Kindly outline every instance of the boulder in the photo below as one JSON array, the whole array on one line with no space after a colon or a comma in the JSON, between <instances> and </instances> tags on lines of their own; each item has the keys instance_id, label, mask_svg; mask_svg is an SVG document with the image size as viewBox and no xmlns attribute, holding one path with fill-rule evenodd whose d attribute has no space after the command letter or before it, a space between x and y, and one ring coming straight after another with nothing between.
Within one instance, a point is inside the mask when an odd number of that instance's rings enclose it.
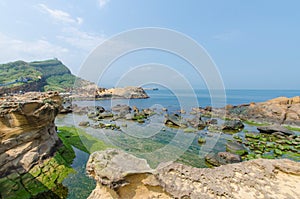
<instances>
[{"instance_id":1,"label":"boulder","mask_svg":"<svg viewBox=\"0 0 300 199\"><path fill-rule=\"evenodd\" d=\"M182 118L178 115L176 114L172 114L174 115L167 115L165 119L165 122L164 123L169 126L173 127L177 127L186 128L187 126L187 122Z\"/></svg>"},{"instance_id":2,"label":"boulder","mask_svg":"<svg viewBox=\"0 0 300 199\"><path fill-rule=\"evenodd\" d=\"M90 125L91 124L87 121L82 121L77 125L81 126L86 127Z\"/></svg>"},{"instance_id":3,"label":"boulder","mask_svg":"<svg viewBox=\"0 0 300 199\"><path fill-rule=\"evenodd\" d=\"M210 164L214 166L219 166L227 164L237 163L242 161L240 155L233 154L229 152L220 152L216 154L212 153L210 153L205 156L205 160Z\"/></svg>"},{"instance_id":4,"label":"boulder","mask_svg":"<svg viewBox=\"0 0 300 199\"><path fill-rule=\"evenodd\" d=\"M226 120L222 126L222 130L227 131L239 131L243 129L244 128L244 124L239 120Z\"/></svg>"},{"instance_id":5,"label":"boulder","mask_svg":"<svg viewBox=\"0 0 300 199\"><path fill-rule=\"evenodd\" d=\"M128 176L132 174L147 173L151 173L154 171L150 167L145 159L141 159L134 156L130 154L126 153L119 149L110 149L103 151L98 151L91 154L87 163L86 171L89 175L95 179L100 183L114 189L125 185L128 183L124 179Z\"/></svg>"},{"instance_id":6,"label":"boulder","mask_svg":"<svg viewBox=\"0 0 300 199\"><path fill-rule=\"evenodd\" d=\"M257 128L260 132L261 133L271 134L276 132L280 132L284 134L289 136L290 135L294 135L294 132L289 130L286 128L280 125L271 125L269 126L265 126L257 127Z\"/></svg>"},{"instance_id":7,"label":"boulder","mask_svg":"<svg viewBox=\"0 0 300 199\"><path fill-rule=\"evenodd\" d=\"M130 113L131 109L130 106L123 104L124 105L118 104L117 105L112 107L112 111L115 112L125 112Z\"/></svg>"},{"instance_id":8,"label":"boulder","mask_svg":"<svg viewBox=\"0 0 300 199\"><path fill-rule=\"evenodd\" d=\"M226 151L239 155L243 155L247 153L247 150L242 144L235 141L228 141L226 144Z\"/></svg>"}]
</instances>

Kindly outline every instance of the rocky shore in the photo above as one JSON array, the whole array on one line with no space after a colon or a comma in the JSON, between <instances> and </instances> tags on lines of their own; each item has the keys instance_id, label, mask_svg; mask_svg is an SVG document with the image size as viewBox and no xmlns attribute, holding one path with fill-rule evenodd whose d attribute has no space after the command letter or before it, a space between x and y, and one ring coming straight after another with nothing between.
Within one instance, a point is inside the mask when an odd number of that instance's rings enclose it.
<instances>
[{"instance_id":1,"label":"rocky shore","mask_svg":"<svg viewBox=\"0 0 300 199\"><path fill-rule=\"evenodd\" d=\"M126 198L234 198L238 199L243 198L297 198L299 195L300 186L299 182L300 178L300 163L284 159L280 160L268 160L262 159L254 160L237 164L231 164L211 169L204 168L204 169L195 168L177 163L164 163L160 165L154 170L149 167L146 160L137 158L118 149L108 149L110 150L96 152L91 155L87 165L87 173L97 181L97 188L90 194L89 199Z\"/></svg>"}]
</instances>

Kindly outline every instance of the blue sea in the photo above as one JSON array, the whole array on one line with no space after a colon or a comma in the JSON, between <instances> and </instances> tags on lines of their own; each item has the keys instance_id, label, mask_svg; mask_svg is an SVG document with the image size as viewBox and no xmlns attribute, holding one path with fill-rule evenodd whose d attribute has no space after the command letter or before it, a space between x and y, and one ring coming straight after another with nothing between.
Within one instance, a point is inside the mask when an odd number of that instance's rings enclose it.
<instances>
[{"instance_id":1,"label":"blue sea","mask_svg":"<svg viewBox=\"0 0 300 199\"><path fill-rule=\"evenodd\" d=\"M228 104L234 105L245 104L252 102L261 102L278 97L282 96L289 97L300 96L300 90L227 90L223 93L226 95L218 95L214 98L217 102L222 101L221 103L212 104L212 97L210 94L209 90L201 89L197 89L192 91L182 90L176 90L172 91L165 89L160 89L158 90L146 90L146 92L150 98L144 99L139 99L121 100L117 99L111 100L101 100L94 102L91 101L87 102L79 102L79 104L86 105L99 105L104 107L108 109L113 106L117 104L127 104L131 106L136 106L139 108L160 107L164 107L172 111L176 111L182 109L187 109L187 111L194 107L203 107L210 106L219 107ZM224 98L226 100L224 102L220 99Z\"/></svg>"}]
</instances>

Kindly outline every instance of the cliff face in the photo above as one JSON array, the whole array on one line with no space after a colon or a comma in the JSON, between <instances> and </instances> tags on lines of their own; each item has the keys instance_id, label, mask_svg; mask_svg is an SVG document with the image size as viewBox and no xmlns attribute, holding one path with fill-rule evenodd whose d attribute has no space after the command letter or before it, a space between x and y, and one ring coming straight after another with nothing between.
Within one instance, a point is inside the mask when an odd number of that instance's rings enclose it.
<instances>
[{"instance_id":1,"label":"cliff face","mask_svg":"<svg viewBox=\"0 0 300 199\"><path fill-rule=\"evenodd\" d=\"M234 164L224 165L213 169L207 168L196 168L176 163L160 164L156 170L151 170L146 161L125 153L117 149L111 149L106 151L96 152L91 155L87 165L87 170L88 174L97 180L97 186L88 199L127 198L226 198L297 198L300 194L300 163L285 159L275 160L260 159Z\"/></svg>"},{"instance_id":2,"label":"cliff face","mask_svg":"<svg viewBox=\"0 0 300 199\"><path fill-rule=\"evenodd\" d=\"M0 98L0 178L14 172L22 173L28 171L31 167L52 154L55 150L56 146L60 145L60 141L56 133L56 128L54 124L54 120L59 111L61 104L61 99L57 92L41 93L35 93L34 92L21 95L13 96L4 98Z\"/></svg>"}]
</instances>

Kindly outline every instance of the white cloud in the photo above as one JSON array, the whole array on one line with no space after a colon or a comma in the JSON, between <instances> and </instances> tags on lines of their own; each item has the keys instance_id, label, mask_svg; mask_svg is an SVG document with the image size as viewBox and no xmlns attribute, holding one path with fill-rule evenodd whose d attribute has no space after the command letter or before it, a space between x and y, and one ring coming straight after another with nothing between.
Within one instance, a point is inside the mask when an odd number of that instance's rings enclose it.
<instances>
[{"instance_id":1,"label":"white cloud","mask_svg":"<svg viewBox=\"0 0 300 199\"><path fill-rule=\"evenodd\" d=\"M60 46L56 45L55 45L44 39L37 40L33 41L24 41L14 38L8 36L2 33L0 33L0 60L1 62L5 62L19 60L33 60L50 58L57 57L59 58L68 54L69 50Z\"/></svg>"},{"instance_id":2,"label":"white cloud","mask_svg":"<svg viewBox=\"0 0 300 199\"><path fill-rule=\"evenodd\" d=\"M75 18L74 18L68 13L64 11L55 9L51 9L44 4L38 4L38 7L40 10L41 11L48 14L49 15L54 19L57 21L66 23L79 24L79 25L82 24L83 20L83 19L79 17Z\"/></svg>"},{"instance_id":3,"label":"white cloud","mask_svg":"<svg viewBox=\"0 0 300 199\"><path fill-rule=\"evenodd\" d=\"M100 8L102 8L109 3L110 0L98 0L98 5L99 3Z\"/></svg>"},{"instance_id":4,"label":"white cloud","mask_svg":"<svg viewBox=\"0 0 300 199\"><path fill-rule=\"evenodd\" d=\"M86 51L90 51L98 45L105 40L105 36L103 35L92 34L87 32L81 31L76 28L71 27L69 28L65 28L61 31L65 34L64 35L58 36L58 38L77 48Z\"/></svg>"}]
</instances>

